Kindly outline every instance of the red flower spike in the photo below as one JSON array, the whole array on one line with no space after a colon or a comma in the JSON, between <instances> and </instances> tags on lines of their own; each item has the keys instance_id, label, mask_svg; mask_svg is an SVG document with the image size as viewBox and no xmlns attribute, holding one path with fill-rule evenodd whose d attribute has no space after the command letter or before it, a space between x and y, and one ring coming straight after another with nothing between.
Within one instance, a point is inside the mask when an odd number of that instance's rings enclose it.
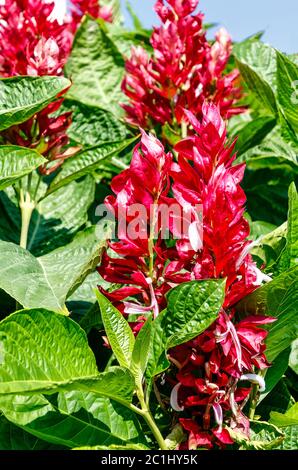
<instances>
[{"instance_id":1,"label":"red flower spike","mask_svg":"<svg viewBox=\"0 0 298 470\"><path fill-rule=\"evenodd\" d=\"M99 271L105 280L129 286L107 294L124 314L137 314L137 320L133 327L135 335L142 326L146 314L153 310L155 317L161 307L166 305L165 294L171 287L185 281L195 279L226 278L226 294L224 304L215 322L203 333L189 342L169 351L169 359L173 365L167 380L172 386L170 405L175 413L183 413L180 423L188 433L188 442L180 447L190 449L230 446L234 442L225 427L226 425L249 436L249 421L242 410L252 389L246 386L247 382L258 384L261 390L265 388L264 379L255 372L269 366L265 356L265 339L268 333L260 327L275 320L270 317L247 317L237 323L233 317L233 305L251 292L262 282L262 275L250 257L249 226L244 217L245 195L240 186L244 171L244 165L232 166L235 159L234 144L227 144L225 125L218 108L214 104L205 102L202 106L202 120L197 120L189 110L185 114L194 131L193 135L177 144L178 162L173 163L171 155L164 152L164 148L158 140L142 131L142 141L135 149L130 167L112 180L112 188L115 194L107 199L107 204L119 218L132 204L140 203L145 207L142 237L133 240L122 230L118 236L119 241L109 245L121 258L113 258L105 254ZM203 243L198 243L199 231L193 229L196 219L191 220L191 230L176 242L176 247L167 248L166 243L157 236L152 248L155 257L150 270L149 223L151 205L169 204L174 201L178 202L186 212L198 204L203 205ZM169 220L170 233L176 234L175 220ZM170 175L173 179L172 190L176 199L169 198ZM125 300L126 296L135 295L135 301ZM177 368L175 382L173 382L173 368ZM130 223L133 218L127 216L126 221Z\"/></svg>"},{"instance_id":2,"label":"red flower spike","mask_svg":"<svg viewBox=\"0 0 298 470\"><path fill-rule=\"evenodd\" d=\"M203 28L203 15L195 12L198 5L198 0L166 0L158 0L155 5L155 9L162 23L160 27L154 29L151 39L151 43L154 50L151 59L142 47L132 49L131 56L126 63L126 75L122 84L123 91L129 99L130 103L122 106L127 114L127 120L130 124L147 128L153 127L157 124L166 124L175 125L176 120L180 125L184 115L183 108L187 109L196 115L201 116L203 103L207 99L220 107L221 115L228 118L235 114L242 113L244 108L235 106L242 94L238 83L239 72L235 70L224 76L224 71L231 53L231 38L223 28L217 33L214 44L210 46Z\"/></svg>"}]
</instances>

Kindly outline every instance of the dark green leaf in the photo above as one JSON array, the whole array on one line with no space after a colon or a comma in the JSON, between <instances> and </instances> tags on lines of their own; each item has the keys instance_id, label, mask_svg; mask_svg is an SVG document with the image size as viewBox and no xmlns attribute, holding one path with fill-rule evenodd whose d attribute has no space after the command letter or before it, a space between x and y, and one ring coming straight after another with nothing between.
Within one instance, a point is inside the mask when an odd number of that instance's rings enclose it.
<instances>
[{"instance_id":1,"label":"dark green leaf","mask_svg":"<svg viewBox=\"0 0 298 470\"><path fill-rule=\"evenodd\" d=\"M0 416L0 450L36 450L58 450L62 448L50 444L35 437L19 427L8 421L4 416Z\"/></svg>"},{"instance_id":2,"label":"dark green leaf","mask_svg":"<svg viewBox=\"0 0 298 470\"><path fill-rule=\"evenodd\" d=\"M266 390L260 395L259 403L271 392L278 383L287 370L288 366L290 350L289 347L279 354L268 369L265 376Z\"/></svg>"},{"instance_id":3,"label":"dark green leaf","mask_svg":"<svg viewBox=\"0 0 298 470\"><path fill-rule=\"evenodd\" d=\"M105 397L100 397L92 393L77 391L64 393L60 392L57 396L49 396L45 397L41 395L27 396L7 396L0 399L0 406L7 419L22 427L28 432L40 439L70 448L76 447L101 445L105 446L114 445L123 445L127 442L141 443L145 441L136 417L129 409L116 402Z\"/></svg>"},{"instance_id":4,"label":"dark green leaf","mask_svg":"<svg viewBox=\"0 0 298 470\"><path fill-rule=\"evenodd\" d=\"M37 256L42 255L58 247L69 243L78 230L84 227L88 219L88 210L94 199L95 185L93 178L90 175L77 182L72 182L62 189L58 190L55 194L43 199L37 206L33 213L30 224L27 249ZM5 231L5 227L0 233L3 240L19 243L21 228L21 221L17 198L12 188L7 188L5 191L0 193L1 204L7 221L13 228L11 235ZM47 187L45 184L41 184L39 197L43 197ZM10 237L14 234L14 238Z\"/></svg>"},{"instance_id":5,"label":"dark green leaf","mask_svg":"<svg viewBox=\"0 0 298 470\"><path fill-rule=\"evenodd\" d=\"M250 122L238 133L238 137L236 145L237 155L239 156L255 146L259 145L269 132L271 132L274 127L276 123L275 118L271 117L264 116L257 118Z\"/></svg>"}]
</instances>

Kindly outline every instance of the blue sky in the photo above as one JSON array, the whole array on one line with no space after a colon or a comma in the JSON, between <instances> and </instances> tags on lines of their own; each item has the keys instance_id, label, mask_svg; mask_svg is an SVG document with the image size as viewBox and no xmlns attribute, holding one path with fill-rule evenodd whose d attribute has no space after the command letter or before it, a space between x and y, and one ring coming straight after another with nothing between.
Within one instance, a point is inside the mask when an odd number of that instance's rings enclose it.
<instances>
[{"instance_id":1,"label":"blue sky","mask_svg":"<svg viewBox=\"0 0 298 470\"><path fill-rule=\"evenodd\" d=\"M265 30L264 40L284 52L291 53L298 52L298 0L201 0L200 1L200 10L203 11L208 22L215 22L227 28L234 40L240 40L258 31ZM129 0L145 27L150 27L154 24L158 24L158 21L153 11L153 6L156 0ZM127 13L125 13L126 21L129 26L131 24ZM121 0L124 8L126 0Z\"/></svg>"}]
</instances>

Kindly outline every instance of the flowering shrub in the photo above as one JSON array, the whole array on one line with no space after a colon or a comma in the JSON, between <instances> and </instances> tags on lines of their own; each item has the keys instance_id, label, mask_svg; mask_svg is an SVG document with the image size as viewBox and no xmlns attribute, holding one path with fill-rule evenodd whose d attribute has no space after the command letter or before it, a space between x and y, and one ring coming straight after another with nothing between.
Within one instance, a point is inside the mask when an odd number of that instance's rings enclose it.
<instances>
[{"instance_id":1,"label":"flowering shrub","mask_svg":"<svg viewBox=\"0 0 298 470\"><path fill-rule=\"evenodd\" d=\"M140 450L255 449L297 449L297 304L298 198L295 183L297 179L298 116L295 84L298 79L297 57L289 57L264 44L258 35L233 45L229 34L221 28L209 42L197 0L156 0L155 7L160 24L148 33L133 14L134 31L126 31L117 1L74 0L70 3L51 0L4 0L0 6L0 212L0 274L1 304L0 341L0 449L127 449Z\"/></svg>"}]
</instances>

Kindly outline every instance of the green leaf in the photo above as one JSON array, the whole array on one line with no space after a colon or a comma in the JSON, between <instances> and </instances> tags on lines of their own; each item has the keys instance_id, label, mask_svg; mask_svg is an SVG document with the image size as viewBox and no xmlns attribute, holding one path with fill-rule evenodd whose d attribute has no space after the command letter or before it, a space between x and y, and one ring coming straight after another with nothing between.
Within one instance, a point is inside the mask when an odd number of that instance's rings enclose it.
<instances>
[{"instance_id":1,"label":"green leaf","mask_svg":"<svg viewBox=\"0 0 298 470\"><path fill-rule=\"evenodd\" d=\"M24 308L35 308L39 307L51 309L64 313L64 306L66 298L80 285L88 274L93 271L100 259L101 251L105 244L105 240L98 239L96 226L79 233L70 244L53 251L46 255L36 258L28 251L12 243L0 241L0 287L19 302Z\"/></svg>"},{"instance_id":2,"label":"green leaf","mask_svg":"<svg viewBox=\"0 0 298 470\"><path fill-rule=\"evenodd\" d=\"M298 403L297 403L289 409L285 414L283 414L273 411L270 414L270 423L282 428L284 427L298 425Z\"/></svg>"},{"instance_id":3,"label":"green leaf","mask_svg":"<svg viewBox=\"0 0 298 470\"><path fill-rule=\"evenodd\" d=\"M289 361L289 365L294 372L298 375L298 339L297 339L292 343L290 356Z\"/></svg>"},{"instance_id":4,"label":"green leaf","mask_svg":"<svg viewBox=\"0 0 298 470\"><path fill-rule=\"evenodd\" d=\"M261 394L259 399L259 403L271 392L278 383L287 370L288 366L290 350L291 349L287 348L276 357L271 366L267 370L265 378L266 387L265 391Z\"/></svg>"},{"instance_id":5,"label":"green leaf","mask_svg":"<svg viewBox=\"0 0 298 470\"><path fill-rule=\"evenodd\" d=\"M106 23L105 25L106 31L108 35L113 42L121 53L123 55L124 59L131 56L131 48L141 46L144 50L151 55L152 51L152 47L150 43L151 31L143 30L129 31L125 28Z\"/></svg>"},{"instance_id":6,"label":"green leaf","mask_svg":"<svg viewBox=\"0 0 298 470\"><path fill-rule=\"evenodd\" d=\"M145 441L143 435L135 415L129 409L114 401L88 392L74 391L65 393L61 392L56 396L47 396L37 395L31 396L17 395L9 395L0 399L0 407L8 420L20 426L26 431L40 439L70 448L85 446L105 445L123 445L128 442L140 443Z\"/></svg>"},{"instance_id":7,"label":"green leaf","mask_svg":"<svg viewBox=\"0 0 298 470\"><path fill-rule=\"evenodd\" d=\"M104 295L99 292L96 292L97 297L101 312L102 319L107 336L112 349L121 367L130 368L135 341L134 336L128 323L120 312L108 301Z\"/></svg>"},{"instance_id":8,"label":"green leaf","mask_svg":"<svg viewBox=\"0 0 298 470\"><path fill-rule=\"evenodd\" d=\"M274 115L277 115L277 106L274 93L276 86L276 59L275 50L269 46L259 41L249 40L234 46L233 53L236 58L236 64L240 71L244 80L249 88L264 107Z\"/></svg>"},{"instance_id":9,"label":"green leaf","mask_svg":"<svg viewBox=\"0 0 298 470\"><path fill-rule=\"evenodd\" d=\"M26 148L15 146L10 146L0 146L0 191L13 184L24 176L30 173L41 165L47 161L36 151Z\"/></svg>"},{"instance_id":10,"label":"green leaf","mask_svg":"<svg viewBox=\"0 0 298 470\"><path fill-rule=\"evenodd\" d=\"M223 302L225 293L225 280L217 280L195 281L182 284L174 288L168 295L168 307L152 322L152 333L150 351L146 375L149 382L169 366L165 353L167 350L190 340L197 336L207 329L216 319Z\"/></svg>"},{"instance_id":11,"label":"green leaf","mask_svg":"<svg viewBox=\"0 0 298 470\"><path fill-rule=\"evenodd\" d=\"M298 101L297 97L298 77L298 66L283 54L276 51L277 59L277 68L278 100L283 112L285 117L292 127L295 132L298 133Z\"/></svg>"},{"instance_id":12,"label":"green leaf","mask_svg":"<svg viewBox=\"0 0 298 470\"><path fill-rule=\"evenodd\" d=\"M117 367L111 368L106 372L99 374L93 353L89 347L85 333L78 324L67 318L49 311L38 309L40 310L23 311L13 314L5 319L0 324L0 340L2 355L0 370L0 395L12 394L16 395L38 393L52 394L60 390L66 391L79 390L90 392L129 403L131 399L134 386L134 381L128 370Z\"/></svg>"},{"instance_id":13,"label":"green leaf","mask_svg":"<svg viewBox=\"0 0 298 470\"><path fill-rule=\"evenodd\" d=\"M111 161L122 152L127 149L136 141L137 137L123 141L105 143L82 151L67 161L65 163L62 169L54 179L49 188L47 194L48 195L56 191L71 182L78 179L87 174L92 174L102 166L106 161Z\"/></svg>"},{"instance_id":14,"label":"green leaf","mask_svg":"<svg viewBox=\"0 0 298 470\"><path fill-rule=\"evenodd\" d=\"M43 109L49 104L56 99L57 95L68 88L71 84L69 80L63 77L25 77L20 76L4 79L0 79L0 131L17 124L24 122Z\"/></svg>"},{"instance_id":15,"label":"green leaf","mask_svg":"<svg viewBox=\"0 0 298 470\"><path fill-rule=\"evenodd\" d=\"M262 42L257 38L252 38L233 45L233 54L239 61L248 65L275 91L277 87L277 79L276 75L277 69L276 50L269 45Z\"/></svg>"},{"instance_id":16,"label":"green leaf","mask_svg":"<svg viewBox=\"0 0 298 470\"><path fill-rule=\"evenodd\" d=\"M69 99L73 99L111 111L116 115L122 114L119 104L123 101L123 95L121 91L121 84L124 71L124 59L110 38L106 34L103 22L94 20L87 16L83 20L76 34L71 54L65 68L66 75L71 78L73 84L68 94Z\"/></svg>"},{"instance_id":17,"label":"green leaf","mask_svg":"<svg viewBox=\"0 0 298 470\"><path fill-rule=\"evenodd\" d=\"M261 416L261 419L266 421L270 419L270 414L272 411L276 411L280 413L285 413L289 408L295 404L295 401L291 395L285 378L283 376L272 390L259 404L257 408L257 414Z\"/></svg>"},{"instance_id":18,"label":"green leaf","mask_svg":"<svg viewBox=\"0 0 298 470\"><path fill-rule=\"evenodd\" d=\"M286 244L287 228L287 223L285 223L279 227L260 237L257 244L252 248L251 253L256 261L257 261L259 266L263 266L265 263L265 271L270 273L278 269L277 263L281 254L284 249ZM252 230L254 230L255 224L253 221L252 226L253 226ZM257 238L261 235L257 232Z\"/></svg>"},{"instance_id":19,"label":"green leaf","mask_svg":"<svg viewBox=\"0 0 298 470\"><path fill-rule=\"evenodd\" d=\"M276 123L275 118L271 117L262 116L255 119L247 124L242 128L238 134L238 137L236 145L236 149L238 157L250 149L260 144L267 135L274 127Z\"/></svg>"},{"instance_id":20,"label":"green leaf","mask_svg":"<svg viewBox=\"0 0 298 470\"><path fill-rule=\"evenodd\" d=\"M58 447L41 440L28 433L19 427L8 421L4 416L0 416L0 450L52 450L63 449Z\"/></svg>"},{"instance_id":21,"label":"green leaf","mask_svg":"<svg viewBox=\"0 0 298 470\"><path fill-rule=\"evenodd\" d=\"M33 213L30 224L27 248L36 256L42 255L58 247L69 243L78 230L84 227L88 219L88 210L94 199L95 185L93 178L88 176L78 182L73 182L41 201L37 206ZM7 241L12 241L18 244L21 230L21 221L17 198L12 188L8 188L0 194L1 203L5 217L5 224L9 223L13 227L12 234L7 233L4 228L1 232L1 238ZM45 184L41 184L39 197L43 197L47 187ZM13 232L17 235L12 238ZM35 180L33 186L37 183Z\"/></svg>"},{"instance_id":22,"label":"green leaf","mask_svg":"<svg viewBox=\"0 0 298 470\"><path fill-rule=\"evenodd\" d=\"M128 132L126 126L110 112L104 109L94 106L87 105L78 101L65 99L61 108L61 113L66 112L72 112L72 122L68 130L68 134L72 141L73 142L84 147L90 147L97 146L105 142L120 142L126 139Z\"/></svg>"},{"instance_id":23,"label":"green leaf","mask_svg":"<svg viewBox=\"0 0 298 470\"><path fill-rule=\"evenodd\" d=\"M204 331L216 320L219 311L223 303L225 294L225 280L221 280L198 281L194 281L182 284L171 290L168 295L168 301L167 312L163 319L163 325L166 332L167 340L167 348L172 348L190 340Z\"/></svg>"},{"instance_id":24,"label":"green leaf","mask_svg":"<svg viewBox=\"0 0 298 470\"><path fill-rule=\"evenodd\" d=\"M271 315L278 319L276 322L268 326L269 334L266 341L267 345L266 355L269 361L273 361L281 352L288 348L298 335L298 320L297 313L298 291L298 266L293 268L277 277L272 281L260 287L237 305L237 310L243 314L250 314Z\"/></svg>"},{"instance_id":25,"label":"green leaf","mask_svg":"<svg viewBox=\"0 0 298 470\"><path fill-rule=\"evenodd\" d=\"M249 169L256 170L263 168L276 168L282 164L287 164L297 170L298 162L297 153L293 147L286 142L276 133L274 133L259 145L245 152L239 159L239 161L246 162Z\"/></svg>"},{"instance_id":26,"label":"green leaf","mask_svg":"<svg viewBox=\"0 0 298 470\"><path fill-rule=\"evenodd\" d=\"M142 387L142 381L148 362L151 343L152 329L152 317L150 316L145 323L138 334L135 341L134 348L132 354L131 371L140 387Z\"/></svg>"},{"instance_id":27,"label":"green leaf","mask_svg":"<svg viewBox=\"0 0 298 470\"><path fill-rule=\"evenodd\" d=\"M279 267L281 272L298 265L298 196L296 188L294 183L292 183L289 189L289 203L288 222L287 237L287 241L285 249L282 254L279 263Z\"/></svg>"},{"instance_id":28,"label":"green leaf","mask_svg":"<svg viewBox=\"0 0 298 470\"><path fill-rule=\"evenodd\" d=\"M232 438L237 443L241 445L240 450L269 450L277 448L282 442L284 438L284 433L275 426L269 423L260 421L251 421L251 427L250 425L251 435L249 440L244 434L235 431L228 428L228 430Z\"/></svg>"}]
</instances>

